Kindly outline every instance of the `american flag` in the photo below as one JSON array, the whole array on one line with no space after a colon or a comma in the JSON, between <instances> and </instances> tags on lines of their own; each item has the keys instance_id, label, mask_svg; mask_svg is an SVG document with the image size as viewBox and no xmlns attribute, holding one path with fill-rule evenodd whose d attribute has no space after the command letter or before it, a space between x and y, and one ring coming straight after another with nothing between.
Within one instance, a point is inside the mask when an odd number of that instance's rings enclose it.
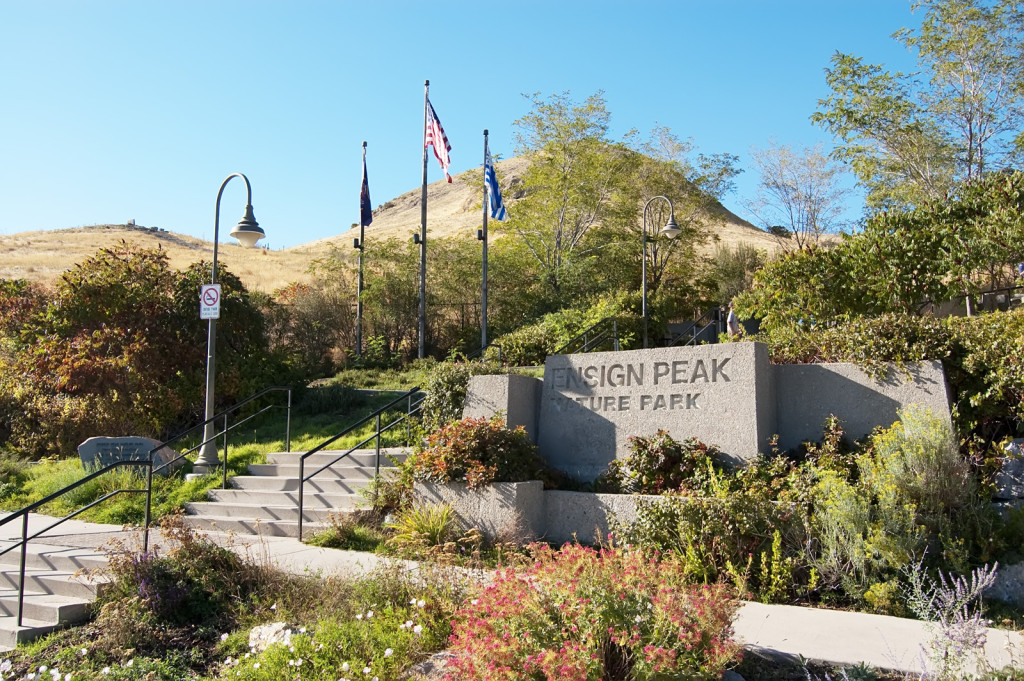
<instances>
[{"instance_id":1,"label":"american flag","mask_svg":"<svg viewBox=\"0 0 1024 681\"><path fill-rule=\"evenodd\" d=\"M432 105L427 97L426 101L427 113L424 148L433 145L434 154L446 176L447 182L452 183L452 178L448 172L450 161L449 153L451 149L450 144Z\"/></svg>"}]
</instances>

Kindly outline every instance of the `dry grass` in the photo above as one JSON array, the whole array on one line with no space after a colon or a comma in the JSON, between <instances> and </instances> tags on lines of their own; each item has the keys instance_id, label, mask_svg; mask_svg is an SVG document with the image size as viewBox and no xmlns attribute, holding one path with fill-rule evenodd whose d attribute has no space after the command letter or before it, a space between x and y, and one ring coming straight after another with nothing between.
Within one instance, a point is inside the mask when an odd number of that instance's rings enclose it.
<instances>
[{"instance_id":1,"label":"dry grass","mask_svg":"<svg viewBox=\"0 0 1024 681\"><path fill-rule=\"evenodd\" d=\"M212 243L173 232L126 225L99 225L86 227L21 233L5 236L0 241L0 278L22 278L41 283L52 282L75 264L83 261L100 249L124 240L146 247L159 247L167 251L172 268L183 269L194 262L212 258ZM271 292L289 283L312 281L307 271L311 261L329 254L333 247L351 250L352 230L340 234L281 250L246 249L233 243L220 244L218 258L252 290ZM482 222L481 168L456 175L454 183L436 182L428 186L428 227L431 238L475 234ZM417 188L381 205L375 212L373 224L367 229L367 239L408 238L419 229L421 189ZM723 208L708 227L720 245L733 247L742 242L773 253L779 248L776 239ZM506 186L525 173L527 159L516 157L497 162L498 175ZM514 209L514 200L510 200L510 210Z\"/></svg>"}]
</instances>

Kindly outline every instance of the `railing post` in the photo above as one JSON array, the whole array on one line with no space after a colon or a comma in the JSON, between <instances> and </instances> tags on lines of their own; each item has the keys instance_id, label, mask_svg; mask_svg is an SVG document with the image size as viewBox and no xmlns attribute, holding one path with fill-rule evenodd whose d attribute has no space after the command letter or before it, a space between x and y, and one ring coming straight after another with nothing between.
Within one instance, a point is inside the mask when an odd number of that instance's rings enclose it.
<instances>
[{"instance_id":1,"label":"railing post","mask_svg":"<svg viewBox=\"0 0 1024 681\"><path fill-rule=\"evenodd\" d=\"M287 391L286 423L285 444L285 451L290 453L290 425L291 403L292 392L290 388Z\"/></svg>"},{"instance_id":2,"label":"railing post","mask_svg":"<svg viewBox=\"0 0 1024 681\"><path fill-rule=\"evenodd\" d=\"M407 408L405 421L406 425L407 436L405 442L406 446L411 446L411 424L412 402L412 396L410 393L407 397Z\"/></svg>"},{"instance_id":3,"label":"railing post","mask_svg":"<svg viewBox=\"0 0 1024 681\"><path fill-rule=\"evenodd\" d=\"M376 418L376 443L375 466L375 480L379 477L381 443L381 418L379 412Z\"/></svg>"},{"instance_id":4,"label":"railing post","mask_svg":"<svg viewBox=\"0 0 1024 681\"><path fill-rule=\"evenodd\" d=\"M303 505L304 507L303 491L305 478L304 477L304 458L300 457L299 462L298 491L298 538L301 544L303 537Z\"/></svg>"},{"instance_id":5,"label":"railing post","mask_svg":"<svg viewBox=\"0 0 1024 681\"><path fill-rule=\"evenodd\" d=\"M29 513L26 512L23 517L23 527L20 562L20 578L18 604L18 609L17 626L21 627L23 623L24 597L26 568L26 561L28 534Z\"/></svg>"},{"instance_id":6,"label":"railing post","mask_svg":"<svg viewBox=\"0 0 1024 681\"><path fill-rule=\"evenodd\" d=\"M152 457L153 453L151 451L147 472L146 497L146 505L144 527L144 540L143 553L148 555L149 533L151 518L152 490L153 474L153 464Z\"/></svg>"},{"instance_id":7,"label":"railing post","mask_svg":"<svg viewBox=\"0 0 1024 681\"><path fill-rule=\"evenodd\" d=\"M227 480L228 458L229 453L228 450L228 416L225 412L223 420L224 425L223 442L223 448L224 454L222 468L222 474L223 478L222 489L227 489Z\"/></svg>"},{"instance_id":8,"label":"railing post","mask_svg":"<svg viewBox=\"0 0 1024 681\"><path fill-rule=\"evenodd\" d=\"M613 318L613 329L614 349L617 353L620 349L620 346L618 333L617 328L617 320Z\"/></svg>"}]
</instances>

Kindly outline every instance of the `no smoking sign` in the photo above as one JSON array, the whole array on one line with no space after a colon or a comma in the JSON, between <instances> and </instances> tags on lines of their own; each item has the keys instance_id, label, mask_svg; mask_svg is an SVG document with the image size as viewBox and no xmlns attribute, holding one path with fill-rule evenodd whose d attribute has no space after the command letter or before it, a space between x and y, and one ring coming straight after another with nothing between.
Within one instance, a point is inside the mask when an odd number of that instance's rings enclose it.
<instances>
[{"instance_id":1,"label":"no smoking sign","mask_svg":"<svg viewBox=\"0 0 1024 681\"><path fill-rule=\"evenodd\" d=\"M220 319L221 284L207 284L201 286L200 303L200 320Z\"/></svg>"}]
</instances>

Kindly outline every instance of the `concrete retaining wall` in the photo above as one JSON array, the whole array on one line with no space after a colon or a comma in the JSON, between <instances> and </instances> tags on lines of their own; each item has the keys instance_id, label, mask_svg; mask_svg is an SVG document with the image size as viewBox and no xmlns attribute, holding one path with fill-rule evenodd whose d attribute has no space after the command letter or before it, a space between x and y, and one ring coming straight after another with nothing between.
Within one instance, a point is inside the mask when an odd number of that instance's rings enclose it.
<instances>
[{"instance_id":1,"label":"concrete retaining wall","mask_svg":"<svg viewBox=\"0 0 1024 681\"><path fill-rule=\"evenodd\" d=\"M530 481L521 483L496 483L473 491L460 483L414 483L414 498L418 503L451 505L464 528L477 528L490 539L525 541L540 539L557 544L575 541L587 544L597 544L607 540L612 517L624 524L635 522L638 503L642 500L658 501L658 496L601 494L561 491L544 491L541 481Z\"/></svg>"}]
</instances>

